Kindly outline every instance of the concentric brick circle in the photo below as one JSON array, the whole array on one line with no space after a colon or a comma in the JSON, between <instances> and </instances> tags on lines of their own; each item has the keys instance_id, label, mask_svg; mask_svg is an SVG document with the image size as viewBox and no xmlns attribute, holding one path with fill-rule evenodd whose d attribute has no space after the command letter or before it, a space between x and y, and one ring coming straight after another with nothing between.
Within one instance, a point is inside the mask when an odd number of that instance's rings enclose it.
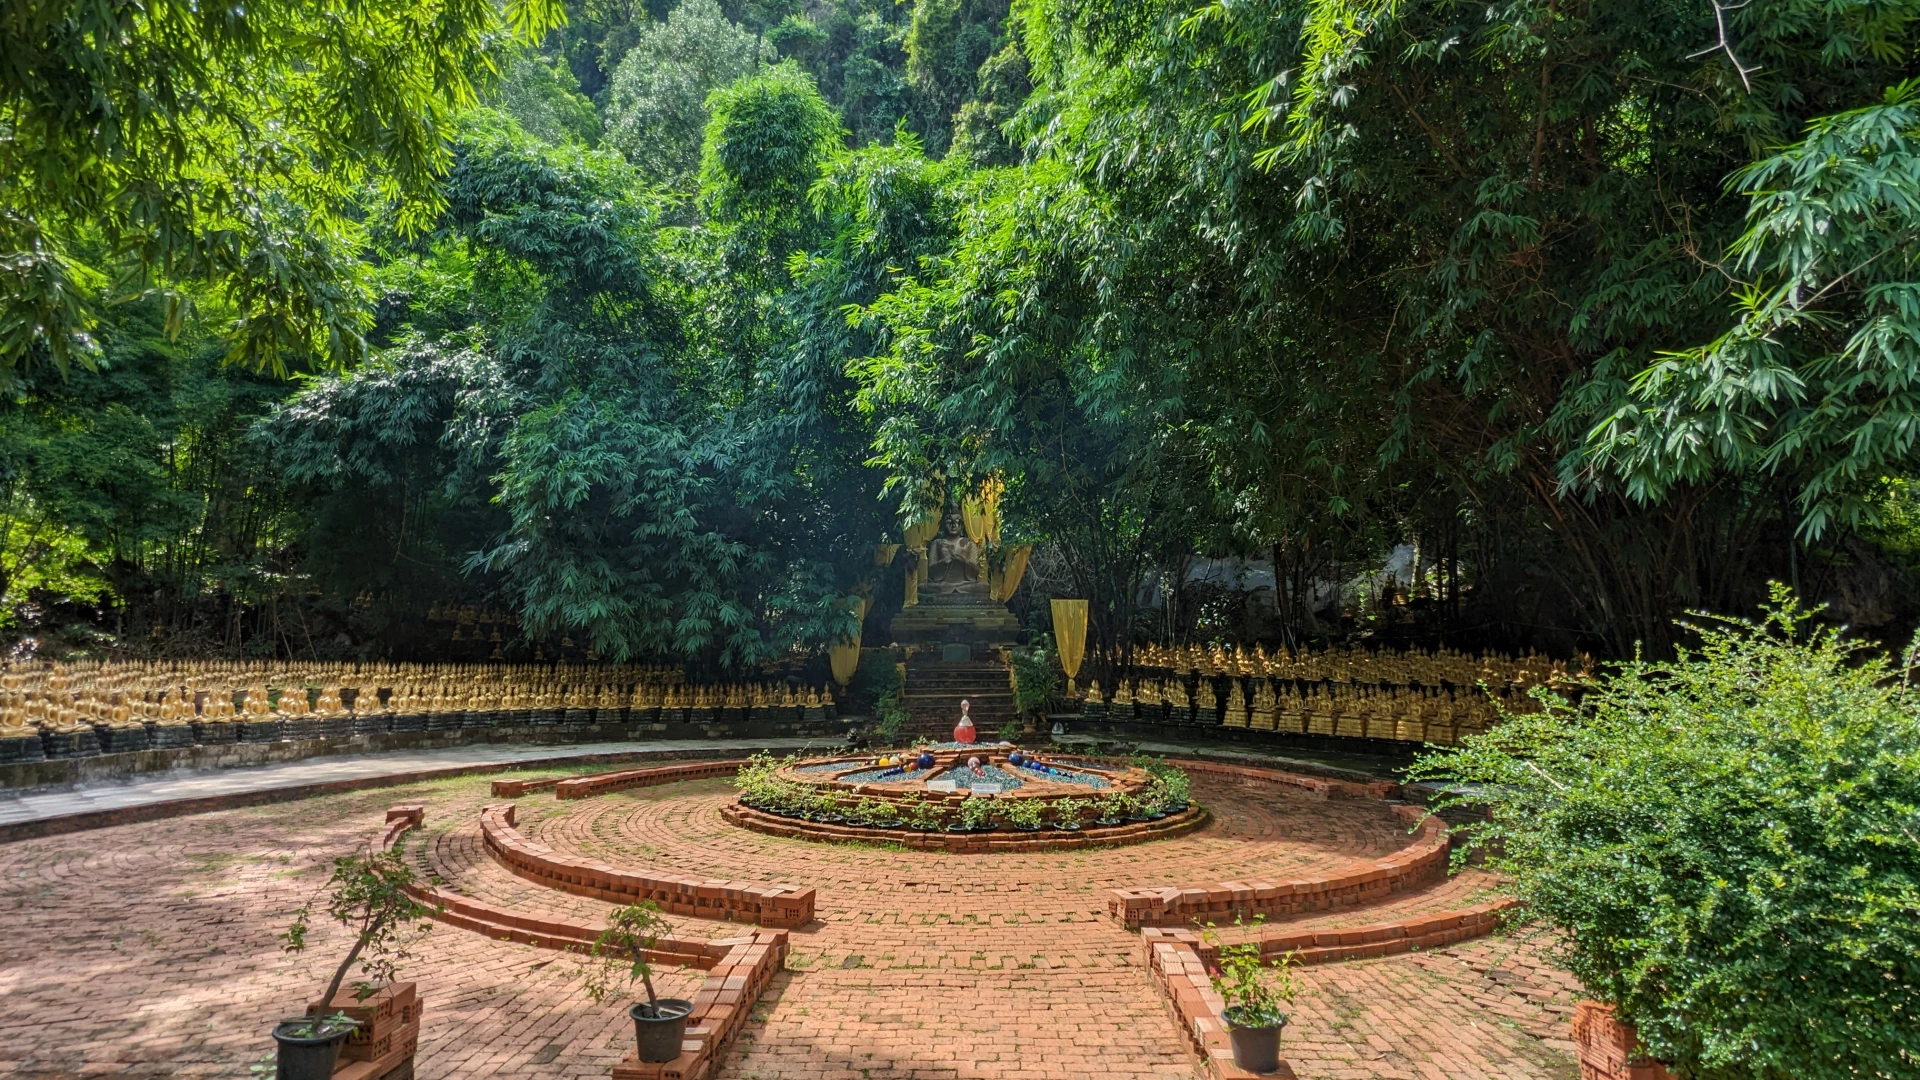
<instances>
[{"instance_id":1,"label":"concentric brick circle","mask_svg":"<svg viewBox=\"0 0 1920 1080\"><path fill-rule=\"evenodd\" d=\"M1382 803L1246 788L1195 773L1195 792L1215 821L1198 835L1119 849L1039 855L947 855L780 840L729 828L717 816L731 792L724 781L695 781L565 803L542 791L516 799L520 827L544 843L616 853L620 860L699 875L796 881L819 888L818 920L791 933L791 953L714 1074L715 1080L926 1080L1076 1080L1080 1077L1200 1080L1183 1033L1142 964L1142 939L1106 914L1107 887L1333 873L1406 850L1416 840ZM481 809L501 802L484 777L439 780L0 845L0 988L15 1024L0 1053L0 1074L42 1080L109 1074L138 1080L245 1079L271 1048L270 1021L321 986L347 945L342 928L320 924L308 954L285 955L277 936L341 855L364 847L395 803L425 805L425 825L407 839L405 857L441 887L505 909L593 926L612 905L546 888L507 871L478 844ZM1570 1080L1575 1069L1564 1040L1575 984L1545 963L1535 938L1488 938L1445 949L1303 969L1286 1052L1301 1080ZM437 925L406 970L427 997L418 1074L422 1080L482 1077L553 1080L605 1077L633 1040L622 1008L588 1001L574 956ZM1380 905L1285 920L1288 931L1331 930L1478 904L1496 883L1472 872ZM741 924L673 916L677 937L729 938ZM661 991L689 997L701 972L660 972Z\"/></svg>"},{"instance_id":2,"label":"concentric brick circle","mask_svg":"<svg viewBox=\"0 0 1920 1080\"><path fill-rule=\"evenodd\" d=\"M569 803L529 796L516 804L520 833L564 855L632 868L760 882L789 881L816 888L821 920L882 917L938 920L1079 921L1105 917L1111 890L1249 878L1275 879L1332 876L1408 849L1415 841L1404 820L1373 800L1329 800L1268 790L1252 791L1203 776L1194 778L1194 800L1209 810L1210 821L1196 833L1129 846L1052 852L943 853L880 845L825 845L742 830L723 819L734 792L726 780L704 780L633 789ZM456 889L525 899L521 887L501 883L502 871L483 852L477 818L452 824L433 845L431 871ZM594 902L569 898L554 904L590 908Z\"/></svg>"}]
</instances>

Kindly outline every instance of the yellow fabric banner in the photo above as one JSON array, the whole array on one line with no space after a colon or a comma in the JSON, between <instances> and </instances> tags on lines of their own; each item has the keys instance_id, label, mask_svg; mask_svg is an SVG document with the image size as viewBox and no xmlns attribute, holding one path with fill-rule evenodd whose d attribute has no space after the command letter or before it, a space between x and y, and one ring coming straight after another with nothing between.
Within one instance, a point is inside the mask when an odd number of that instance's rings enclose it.
<instances>
[{"instance_id":1,"label":"yellow fabric banner","mask_svg":"<svg viewBox=\"0 0 1920 1080\"><path fill-rule=\"evenodd\" d=\"M1017 590L1023 578L1031 553L1031 545L1014 545L1007 548L1004 570L994 572L991 583L991 598L1003 602L1009 600Z\"/></svg>"},{"instance_id":2,"label":"yellow fabric banner","mask_svg":"<svg viewBox=\"0 0 1920 1080\"><path fill-rule=\"evenodd\" d=\"M1004 575L1004 587L1005 597L1010 599L1021 583L1027 568L1033 545L1021 544L1012 546L1008 550Z\"/></svg>"},{"instance_id":3,"label":"yellow fabric banner","mask_svg":"<svg viewBox=\"0 0 1920 1080\"><path fill-rule=\"evenodd\" d=\"M843 686L848 685L856 669L861 648L857 642L832 646L829 650L830 663L833 679Z\"/></svg>"},{"instance_id":4,"label":"yellow fabric banner","mask_svg":"<svg viewBox=\"0 0 1920 1080\"><path fill-rule=\"evenodd\" d=\"M976 545L984 546L987 538L987 521L986 512L979 499L974 498L964 499L961 505L961 514L965 532L969 539Z\"/></svg>"},{"instance_id":5,"label":"yellow fabric banner","mask_svg":"<svg viewBox=\"0 0 1920 1080\"><path fill-rule=\"evenodd\" d=\"M1073 681L1084 659L1088 618L1088 601L1083 599L1053 599L1051 605L1055 638L1063 670L1068 678L1068 693L1073 693Z\"/></svg>"}]
</instances>

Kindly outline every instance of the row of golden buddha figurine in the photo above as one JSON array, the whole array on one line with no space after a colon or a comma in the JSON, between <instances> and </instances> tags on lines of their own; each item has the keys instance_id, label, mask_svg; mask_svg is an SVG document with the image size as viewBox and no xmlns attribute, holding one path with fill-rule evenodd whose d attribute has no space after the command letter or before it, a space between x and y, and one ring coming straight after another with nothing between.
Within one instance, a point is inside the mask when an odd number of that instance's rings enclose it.
<instances>
[{"instance_id":1,"label":"row of golden buddha figurine","mask_svg":"<svg viewBox=\"0 0 1920 1080\"><path fill-rule=\"evenodd\" d=\"M1449 649L1372 650L1345 647L1297 652L1280 647L1269 653L1263 645L1233 647L1215 643L1210 648L1195 644L1180 646L1149 644L1135 650L1135 667L1209 676L1234 676L1298 681L1432 687L1485 685L1495 689L1525 689L1537 685L1566 686L1577 682L1579 673L1592 670L1592 659L1584 655L1571 663L1532 652L1517 657L1498 653L1470 653Z\"/></svg>"},{"instance_id":2,"label":"row of golden buddha figurine","mask_svg":"<svg viewBox=\"0 0 1920 1080\"><path fill-rule=\"evenodd\" d=\"M1220 694L1214 676L1195 679L1146 677L1120 681L1111 695L1103 694L1097 681L1090 685L1083 709L1089 715L1103 718L1220 725L1254 730L1385 739L1448 744L1491 727L1502 709L1511 712L1534 712L1540 705L1522 690L1463 688L1305 684L1261 678L1224 677L1228 690Z\"/></svg>"},{"instance_id":3,"label":"row of golden buddha figurine","mask_svg":"<svg viewBox=\"0 0 1920 1080\"><path fill-rule=\"evenodd\" d=\"M687 684L677 669L633 666L457 664L275 664L219 661L188 664L159 662L95 663L13 664L0 677L0 762L213 743L354 735L376 732L553 723L745 720L752 714L825 718L836 707L830 687L777 683ZM36 736L46 745L37 751L26 745Z\"/></svg>"}]
</instances>

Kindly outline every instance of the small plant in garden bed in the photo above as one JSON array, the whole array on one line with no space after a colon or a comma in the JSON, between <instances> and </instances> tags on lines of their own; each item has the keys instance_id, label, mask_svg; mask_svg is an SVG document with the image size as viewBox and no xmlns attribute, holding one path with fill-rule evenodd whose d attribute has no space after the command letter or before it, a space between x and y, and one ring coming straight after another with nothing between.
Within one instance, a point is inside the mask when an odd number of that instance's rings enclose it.
<instances>
[{"instance_id":1,"label":"small plant in garden bed","mask_svg":"<svg viewBox=\"0 0 1920 1080\"><path fill-rule=\"evenodd\" d=\"M856 802L852 818L860 824L871 827L897 827L903 823L898 808L887 801L879 798L863 797Z\"/></svg>"},{"instance_id":2,"label":"small plant in garden bed","mask_svg":"<svg viewBox=\"0 0 1920 1080\"><path fill-rule=\"evenodd\" d=\"M1081 826L1083 815L1092 803L1088 800L1069 797L1057 800L1051 806L1053 822L1056 828L1067 830L1078 830Z\"/></svg>"},{"instance_id":3,"label":"small plant in garden bed","mask_svg":"<svg viewBox=\"0 0 1920 1080\"><path fill-rule=\"evenodd\" d=\"M828 789L816 798L813 805L813 812L819 820L833 822L844 820L845 814L845 800L840 793Z\"/></svg>"},{"instance_id":4,"label":"small plant in garden bed","mask_svg":"<svg viewBox=\"0 0 1920 1080\"><path fill-rule=\"evenodd\" d=\"M1191 781L1185 771L1167 762L1164 758L1136 753L1130 759L1130 764L1148 773L1151 780L1139 799L1143 813L1176 812L1190 805Z\"/></svg>"},{"instance_id":5,"label":"small plant in garden bed","mask_svg":"<svg viewBox=\"0 0 1920 1080\"><path fill-rule=\"evenodd\" d=\"M936 830L943 829L949 816L949 810L943 802L932 800L918 800L912 807L908 822L914 828L924 830Z\"/></svg>"},{"instance_id":6,"label":"small plant in garden bed","mask_svg":"<svg viewBox=\"0 0 1920 1080\"><path fill-rule=\"evenodd\" d=\"M997 809L992 800L982 796L972 796L961 804L960 819L963 826L972 831L983 831L990 828L997 814Z\"/></svg>"},{"instance_id":7,"label":"small plant in garden bed","mask_svg":"<svg viewBox=\"0 0 1920 1080\"><path fill-rule=\"evenodd\" d=\"M1098 816L1096 824L1107 825L1117 825L1135 813L1136 803L1132 797L1122 792L1108 793L1098 801Z\"/></svg>"},{"instance_id":8,"label":"small plant in garden bed","mask_svg":"<svg viewBox=\"0 0 1920 1080\"><path fill-rule=\"evenodd\" d=\"M1006 820L1012 828L1023 831L1037 830L1043 826L1045 819L1045 806L1039 799L1017 799L1010 801L1005 813Z\"/></svg>"}]
</instances>

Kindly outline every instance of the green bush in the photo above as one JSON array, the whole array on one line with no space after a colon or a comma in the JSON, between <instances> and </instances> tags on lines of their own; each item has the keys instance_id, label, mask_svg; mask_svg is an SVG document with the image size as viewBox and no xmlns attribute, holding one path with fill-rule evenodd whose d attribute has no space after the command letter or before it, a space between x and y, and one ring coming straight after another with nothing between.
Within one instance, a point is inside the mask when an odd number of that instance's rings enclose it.
<instances>
[{"instance_id":1,"label":"green bush","mask_svg":"<svg viewBox=\"0 0 1920 1080\"><path fill-rule=\"evenodd\" d=\"M1061 689L1055 654L1042 642L1029 648L1011 650L1009 655L1014 675L1014 697L1016 708L1023 713L1038 711Z\"/></svg>"},{"instance_id":2,"label":"green bush","mask_svg":"<svg viewBox=\"0 0 1920 1080\"><path fill-rule=\"evenodd\" d=\"M997 809L992 800L981 796L975 796L969 798L961 804L960 816L962 824L969 829L983 829L995 819Z\"/></svg>"},{"instance_id":3,"label":"green bush","mask_svg":"<svg viewBox=\"0 0 1920 1080\"><path fill-rule=\"evenodd\" d=\"M1500 725L1460 747L1422 759L1414 776L1463 785L1443 803L1482 805L1491 819L1471 828L1463 857L1478 852L1511 878L1525 914L1555 930L1561 960L1596 998L1615 1004L1655 1056L1698 1079L1816 1080L1920 1076L1920 697L1883 656L1846 644L1834 630L1815 630L1783 589L1759 624L1719 620L1698 628L1702 645L1670 663L1631 662L1600 678L1579 704L1541 693L1546 712L1503 716Z\"/></svg>"},{"instance_id":4,"label":"green bush","mask_svg":"<svg viewBox=\"0 0 1920 1080\"><path fill-rule=\"evenodd\" d=\"M1005 819L1009 825L1024 830L1032 830L1040 828L1044 823L1045 806L1039 799L1025 799L1011 800L1005 812Z\"/></svg>"}]
</instances>

